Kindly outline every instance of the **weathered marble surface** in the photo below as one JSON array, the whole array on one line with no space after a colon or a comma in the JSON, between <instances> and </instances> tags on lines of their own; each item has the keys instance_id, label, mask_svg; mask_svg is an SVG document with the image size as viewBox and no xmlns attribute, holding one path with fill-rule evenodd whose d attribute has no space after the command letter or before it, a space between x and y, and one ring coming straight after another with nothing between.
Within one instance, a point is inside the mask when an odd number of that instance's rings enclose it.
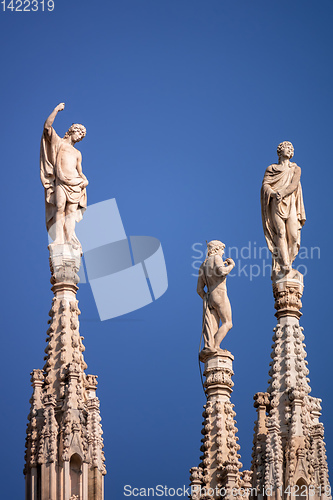
<instances>
[{"instance_id":1,"label":"weathered marble surface","mask_svg":"<svg viewBox=\"0 0 333 500\"><path fill-rule=\"evenodd\" d=\"M204 347L200 354L200 360L205 362L208 357L219 351L221 342L232 327L232 314L230 302L227 293L226 278L235 265L234 261L229 258L223 261L222 256L224 252L225 244L217 240L213 240L207 244L208 252L207 257L200 267L197 285L197 292L203 300L203 325ZM222 324L219 328L220 320Z\"/></svg>"},{"instance_id":2,"label":"weathered marble surface","mask_svg":"<svg viewBox=\"0 0 333 500\"><path fill-rule=\"evenodd\" d=\"M75 223L82 219L82 215L87 205L86 187L89 183L82 171L82 155L73 145L82 140L86 134L85 126L78 124L73 124L66 133L63 139L59 137L52 126L58 112L64 110L65 104L61 102L45 121L40 150L40 177L45 190L46 227L55 245L62 244L68 242L77 247L81 246L75 234Z\"/></svg>"},{"instance_id":3,"label":"weathered marble surface","mask_svg":"<svg viewBox=\"0 0 333 500\"><path fill-rule=\"evenodd\" d=\"M52 290L54 294L49 316L44 363L43 369L33 370L31 379L33 391L27 429L25 465L26 487L25 500L62 500L67 499L104 500L103 483L106 472L104 454L99 400L96 395L97 383L97 376L86 374L87 365L83 355L85 349L79 327L79 318L80 312L76 297L81 251L69 244L49 246Z\"/></svg>"},{"instance_id":4,"label":"weathered marble surface","mask_svg":"<svg viewBox=\"0 0 333 500\"><path fill-rule=\"evenodd\" d=\"M290 161L294 154L294 149L292 143L285 141L278 145L277 152L279 159L278 163L270 165L266 170L262 184L261 193L261 200L262 220L265 237L268 247L272 254L272 279L277 276L286 274L292 269L292 265L298 253L300 246L301 229L304 224L306 219L301 185L300 181L301 173L301 168L295 163Z\"/></svg>"},{"instance_id":5,"label":"weathered marble surface","mask_svg":"<svg viewBox=\"0 0 333 500\"><path fill-rule=\"evenodd\" d=\"M216 354L210 357L205 364L204 375L206 379L204 385L207 401L204 407L203 417L202 442L201 449L202 453L200 465L190 469L191 477L191 500L201 500L206 499L219 500L223 498L227 500L236 500L234 491L240 488L251 488L251 472L247 470L241 471L242 465L240 458L237 431L234 407L230 400L233 384L232 378L233 374L233 356L228 350L221 350Z\"/></svg>"}]
</instances>

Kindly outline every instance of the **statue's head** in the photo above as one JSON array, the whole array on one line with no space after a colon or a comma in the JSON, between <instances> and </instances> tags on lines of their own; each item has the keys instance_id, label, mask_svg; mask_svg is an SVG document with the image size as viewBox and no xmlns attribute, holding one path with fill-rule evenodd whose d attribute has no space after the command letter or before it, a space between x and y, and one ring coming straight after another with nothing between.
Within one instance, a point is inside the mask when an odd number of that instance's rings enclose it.
<instances>
[{"instance_id":1,"label":"statue's head","mask_svg":"<svg viewBox=\"0 0 333 500\"><path fill-rule=\"evenodd\" d=\"M213 240L208 243L207 244L208 256L213 255L219 254L223 255L225 246L225 244L218 240Z\"/></svg>"},{"instance_id":2,"label":"statue's head","mask_svg":"<svg viewBox=\"0 0 333 500\"><path fill-rule=\"evenodd\" d=\"M294 156L294 148L291 142L287 141L283 141L285 142L280 143L277 148L277 152L279 159L282 155L290 159Z\"/></svg>"},{"instance_id":3,"label":"statue's head","mask_svg":"<svg viewBox=\"0 0 333 500\"><path fill-rule=\"evenodd\" d=\"M72 124L71 126L66 133L64 137L65 140L67 138L71 136L74 143L81 141L85 136L86 134L86 129L83 125L79 124Z\"/></svg>"}]
</instances>

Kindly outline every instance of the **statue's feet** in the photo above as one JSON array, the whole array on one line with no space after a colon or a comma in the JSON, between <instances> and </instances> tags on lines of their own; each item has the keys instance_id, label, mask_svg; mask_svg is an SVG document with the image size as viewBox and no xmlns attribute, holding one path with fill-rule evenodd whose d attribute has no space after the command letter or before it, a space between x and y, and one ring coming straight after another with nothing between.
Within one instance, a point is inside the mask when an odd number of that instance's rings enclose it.
<instances>
[{"instance_id":1,"label":"statue's feet","mask_svg":"<svg viewBox=\"0 0 333 500\"><path fill-rule=\"evenodd\" d=\"M48 247L50 248L51 246L51 248L59 245L63 245L64 243L64 241L62 240L56 239L51 243L50 243Z\"/></svg>"},{"instance_id":2,"label":"statue's feet","mask_svg":"<svg viewBox=\"0 0 333 500\"><path fill-rule=\"evenodd\" d=\"M82 250L82 248L80 242L71 240L71 242L69 244L76 250L80 250L78 249Z\"/></svg>"},{"instance_id":3,"label":"statue's feet","mask_svg":"<svg viewBox=\"0 0 333 500\"><path fill-rule=\"evenodd\" d=\"M271 277L272 281L277 281L282 279L289 275L293 270L291 265L283 265L277 270L273 271Z\"/></svg>"},{"instance_id":4,"label":"statue's feet","mask_svg":"<svg viewBox=\"0 0 333 500\"><path fill-rule=\"evenodd\" d=\"M209 347L204 347L199 354L199 360L204 363L210 358L216 354L217 353L217 349Z\"/></svg>"},{"instance_id":5,"label":"statue's feet","mask_svg":"<svg viewBox=\"0 0 333 500\"><path fill-rule=\"evenodd\" d=\"M74 249L81 249L82 251L82 247L80 242L75 233L74 232L71 238L69 243L71 244Z\"/></svg>"},{"instance_id":6,"label":"statue's feet","mask_svg":"<svg viewBox=\"0 0 333 500\"><path fill-rule=\"evenodd\" d=\"M216 353L224 353L229 351L226 349L222 349L219 347L216 348Z\"/></svg>"}]
</instances>

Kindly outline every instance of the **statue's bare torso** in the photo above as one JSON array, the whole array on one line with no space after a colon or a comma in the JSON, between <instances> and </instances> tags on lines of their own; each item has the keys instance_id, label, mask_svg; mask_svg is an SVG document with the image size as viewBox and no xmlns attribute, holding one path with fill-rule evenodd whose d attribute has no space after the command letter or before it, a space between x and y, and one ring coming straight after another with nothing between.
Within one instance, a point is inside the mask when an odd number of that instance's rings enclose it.
<instances>
[{"instance_id":1,"label":"statue's bare torso","mask_svg":"<svg viewBox=\"0 0 333 500\"><path fill-rule=\"evenodd\" d=\"M63 141L58 154L57 161L58 165L60 166L63 173L66 177L71 178L77 177L79 174L78 168L81 164L81 153L74 147L70 144Z\"/></svg>"}]
</instances>

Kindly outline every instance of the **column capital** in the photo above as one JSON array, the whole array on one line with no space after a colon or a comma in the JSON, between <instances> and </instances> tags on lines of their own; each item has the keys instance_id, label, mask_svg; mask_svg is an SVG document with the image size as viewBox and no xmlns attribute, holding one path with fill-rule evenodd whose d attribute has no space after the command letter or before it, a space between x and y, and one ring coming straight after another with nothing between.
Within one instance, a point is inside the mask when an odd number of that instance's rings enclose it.
<instances>
[{"instance_id":1,"label":"column capital","mask_svg":"<svg viewBox=\"0 0 333 500\"><path fill-rule=\"evenodd\" d=\"M220 395L224 394L229 398L231 394L233 385L232 377L234 373L232 369L232 363L234 359L233 355L228 350L220 350L206 361L205 366L204 375L206 378L204 385L207 398L211 396L220 394Z\"/></svg>"},{"instance_id":2,"label":"column capital","mask_svg":"<svg viewBox=\"0 0 333 500\"><path fill-rule=\"evenodd\" d=\"M301 298L303 294L303 275L295 270L291 270L288 274L282 277L278 277L273 280L273 293L275 300L275 306L276 311L275 315L278 319L284 316L293 316L298 319L303 315L300 311L302 305Z\"/></svg>"},{"instance_id":3,"label":"column capital","mask_svg":"<svg viewBox=\"0 0 333 500\"><path fill-rule=\"evenodd\" d=\"M63 244L61 245L49 245L49 249L50 255L49 259L50 265L52 290L57 297L64 297L73 298L75 295L78 289L79 278L78 273L80 266L82 252L80 248L76 248L69 244Z\"/></svg>"}]
</instances>

